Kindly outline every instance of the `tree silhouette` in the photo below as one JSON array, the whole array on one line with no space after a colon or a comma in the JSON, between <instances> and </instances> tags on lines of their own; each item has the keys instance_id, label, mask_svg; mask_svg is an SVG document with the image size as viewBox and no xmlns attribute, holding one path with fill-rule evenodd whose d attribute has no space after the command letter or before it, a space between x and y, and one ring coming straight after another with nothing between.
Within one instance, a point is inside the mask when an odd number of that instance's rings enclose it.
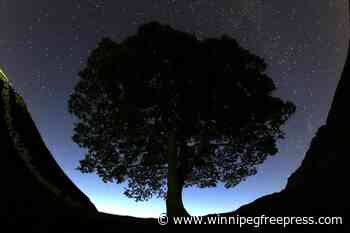
<instances>
[{"instance_id":1,"label":"tree silhouette","mask_svg":"<svg viewBox=\"0 0 350 233\"><path fill-rule=\"evenodd\" d=\"M195 186L203 188L216 186L218 182L223 182L227 188L235 186L247 177L256 173L257 165L261 164L268 156L277 154L276 141L285 135L280 128L295 111L295 105L272 96L275 86L273 82L265 73L266 65L261 58L240 47L235 40L227 36L217 39L198 40L194 35L172 29L173 28L153 22L141 26L136 34L119 43L106 38L101 41L89 57L85 68L79 73L80 79L69 99L69 111L77 117L78 121L75 126L73 140L82 147L89 149L86 156L80 163L79 169L85 173L96 172L105 182L128 183L128 187L125 191L126 195L139 201L146 200L155 195L166 198L167 212L169 216L187 215L182 202L182 191L184 187Z\"/></svg>"}]
</instances>

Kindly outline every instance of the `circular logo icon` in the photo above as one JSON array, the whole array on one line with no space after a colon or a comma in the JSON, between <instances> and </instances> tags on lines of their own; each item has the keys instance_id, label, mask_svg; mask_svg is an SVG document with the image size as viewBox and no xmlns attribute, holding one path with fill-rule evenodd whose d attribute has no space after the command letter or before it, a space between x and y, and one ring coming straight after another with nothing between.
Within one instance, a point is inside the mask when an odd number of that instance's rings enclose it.
<instances>
[{"instance_id":1,"label":"circular logo icon","mask_svg":"<svg viewBox=\"0 0 350 233\"><path fill-rule=\"evenodd\" d=\"M168 224L168 218L166 214L164 213L163 213L159 216L158 221L158 223L163 226Z\"/></svg>"}]
</instances>

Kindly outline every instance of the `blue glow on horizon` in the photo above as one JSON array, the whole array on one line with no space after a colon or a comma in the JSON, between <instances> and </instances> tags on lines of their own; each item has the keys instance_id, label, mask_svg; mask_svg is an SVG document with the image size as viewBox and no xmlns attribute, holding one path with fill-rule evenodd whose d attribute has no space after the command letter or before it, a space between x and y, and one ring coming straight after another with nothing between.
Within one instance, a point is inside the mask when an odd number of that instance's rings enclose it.
<instances>
[{"instance_id":1,"label":"blue glow on horizon","mask_svg":"<svg viewBox=\"0 0 350 233\"><path fill-rule=\"evenodd\" d=\"M190 187L184 190L183 197L184 206L191 215L197 216L210 214L230 212L235 210L241 206L249 203L264 195L279 191L283 188L287 181L287 177L275 177L273 181L268 179L274 176L270 173L279 173L278 169L274 168L275 164L284 159L283 157L272 157L265 162L261 167L256 176L248 177L246 181L231 189L227 189L220 185L215 188L203 189ZM71 179L89 198L99 211L112 214L145 218L152 217L157 217L162 213L166 212L164 199L154 198L146 202L137 202L133 199L127 198L123 193L126 184L103 183L97 175L93 174L83 174L79 171L75 169L78 163L78 159L72 163L72 158L62 159L56 157L57 161ZM52 147L53 154L67 154L61 149L57 150ZM286 168L280 167L284 172L291 173Z\"/></svg>"}]
</instances>

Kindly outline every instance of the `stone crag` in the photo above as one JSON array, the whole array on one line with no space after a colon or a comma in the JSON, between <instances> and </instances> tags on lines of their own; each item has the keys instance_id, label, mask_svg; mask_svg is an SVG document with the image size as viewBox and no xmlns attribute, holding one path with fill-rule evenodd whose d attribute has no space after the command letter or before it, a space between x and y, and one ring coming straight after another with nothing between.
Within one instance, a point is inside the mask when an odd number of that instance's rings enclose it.
<instances>
[{"instance_id":1,"label":"stone crag","mask_svg":"<svg viewBox=\"0 0 350 233\"><path fill-rule=\"evenodd\" d=\"M284 232L350 232L349 220L350 204L348 199L350 195L350 191L348 187L349 167L349 143L350 121L349 101L350 97L350 50L348 50L348 56L333 101L326 123L318 131L312 141L310 146L300 167L289 177L287 185L281 192L268 195L238 209L235 213L243 215L258 215L263 214L273 216L339 216L343 217L343 224L336 226L305 226L296 228L289 231L284 229Z\"/></svg>"},{"instance_id":2,"label":"stone crag","mask_svg":"<svg viewBox=\"0 0 350 233\"><path fill-rule=\"evenodd\" d=\"M2 179L1 198L1 221L0 232L31 232L35 233L54 232L71 232L78 233L99 232L103 233L114 232L123 225L127 225L132 232L136 231L146 224L148 228L156 226L153 219L140 219L131 217L111 215L98 212L87 196L77 188L65 174L56 162L44 143L30 115L22 98L16 93L5 74L0 69L0 153L2 165L0 173Z\"/></svg>"},{"instance_id":3,"label":"stone crag","mask_svg":"<svg viewBox=\"0 0 350 233\"><path fill-rule=\"evenodd\" d=\"M32 229L36 231L55 226L55 220L71 215L73 216L80 211L89 212L98 212L86 195L79 190L64 173L49 152L31 118L22 99L14 90L2 70L0 76L0 153L2 160L2 165L1 172L2 182L1 195L3 204L1 208L2 217L10 226L15 227L25 223L27 230Z\"/></svg>"}]
</instances>

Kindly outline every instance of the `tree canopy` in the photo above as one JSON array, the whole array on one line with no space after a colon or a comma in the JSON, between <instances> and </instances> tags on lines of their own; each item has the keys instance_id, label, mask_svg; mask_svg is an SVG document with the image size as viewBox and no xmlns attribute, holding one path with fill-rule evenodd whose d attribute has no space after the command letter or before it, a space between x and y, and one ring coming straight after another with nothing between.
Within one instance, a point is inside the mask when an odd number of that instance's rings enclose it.
<instances>
[{"instance_id":1,"label":"tree canopy","mask_svg":"<svg viewBox=\"0 0 350 233\"><path fill-rule=\"evenodd\" d=\"M73 140L88 151L79 168L83 172L95 172L106 182L129 182L125 194L137 200L146 200L154 195L161 196L168 192L170 183L169 176L176 176L179 188L191 186L206 187L213 187L222 181L227 188L235 186L247 177L257 172L257 166L269 156L277 153L276 141L284 137L282 126L295 111L295 105L272 95L276 88L273 81L266 73L267 66L263 59L243 48L229 36L199 40L195 35L175 30L168 26L153 22L141 26L135 34L118 43L105 37L91 53L84 69L79 72L80 79L69 99L69 111L76 116L78 120L75 126Z\"/></svg>"}]
</instances>

